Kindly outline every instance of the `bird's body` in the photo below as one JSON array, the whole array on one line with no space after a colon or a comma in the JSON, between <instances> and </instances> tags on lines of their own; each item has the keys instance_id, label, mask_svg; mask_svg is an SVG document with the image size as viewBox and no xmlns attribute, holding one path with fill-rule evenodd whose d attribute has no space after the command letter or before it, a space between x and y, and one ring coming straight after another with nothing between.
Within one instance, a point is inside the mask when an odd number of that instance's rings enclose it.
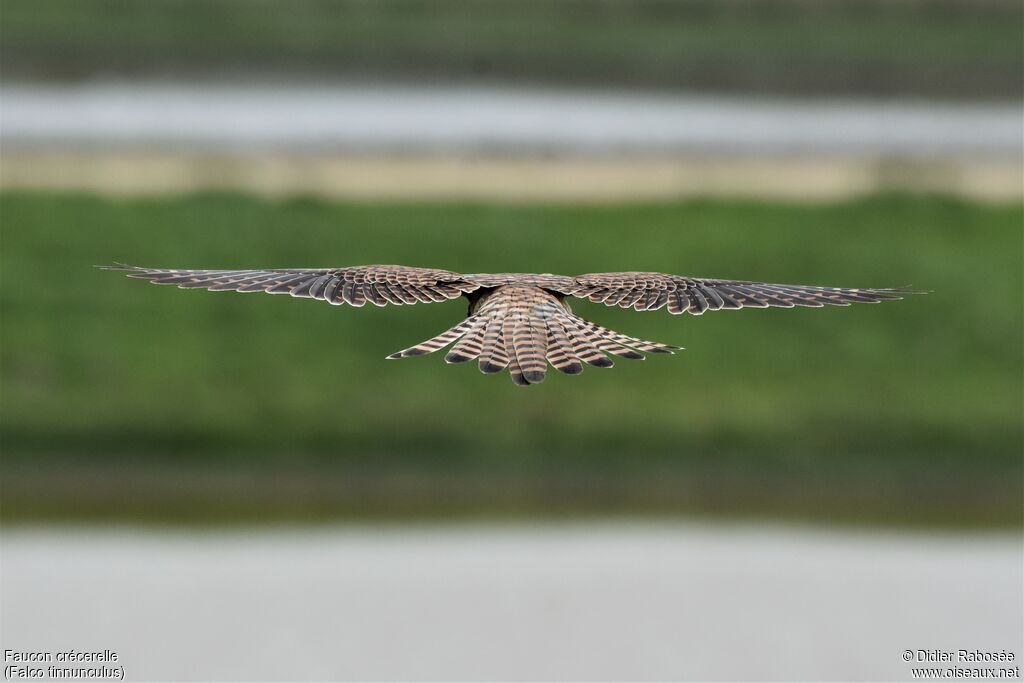
<instances>
[{"instance_id":1,"label":"bird's body","mask_svg":"<svg viewBox=\"0 0 1024 683\"><path fill-rule=\"evenodd\" d=\"M610 368L614 363L606 354L632 359L644 359L643 352L672 353L677 347L631 337L596 325L574 314L566 298L573 297L639 311L667 308L671 314L691 313L698 316L708 310L833 305L898 299L911 290L832 288L693 278L646 272L600 273L577 276L521 273L461 274L446 270L390 265L361 266L342 268L249 270L182 270L150 269L118 265L113 268L128 271L129 276L185 288L202 288L214 291L265 292L324 300L337 305L363 306L368 302L377 306L438 302L464 297L469 300L468 316L459 324L428 340L387 357L398 358L428 354L452 345L445 359L451 364L477 360L481 371L489 374L508 369L514 382L524 386L544 381L548 364L566 374L579 374L585 364Z\"/></svg>"}]
</instances>

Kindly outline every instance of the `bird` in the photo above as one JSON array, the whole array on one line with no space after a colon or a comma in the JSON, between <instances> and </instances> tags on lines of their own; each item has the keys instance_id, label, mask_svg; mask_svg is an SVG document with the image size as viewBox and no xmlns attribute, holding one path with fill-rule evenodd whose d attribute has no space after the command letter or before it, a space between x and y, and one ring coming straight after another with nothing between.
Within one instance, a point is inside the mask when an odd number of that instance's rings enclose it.
<instances>
[{"instance_id":1,"label":"bird","mask_svg":"<svg viewBox=\"0 0 1024 683\"><path fill-rule=\"evenodd\" d=\"M367 265L335 268L235 270L190 270L146 268L117 263L101 268L126 272L128 277L186 289L284 294L357 307L443 302L464 297L468 302L467 318L438 335L386 357L390 360L425 355L451 346L444 360L453 365L476 360L480 371L488 375L508 370L514 384L528 386L544 382L548 364L565 375L581 374L585 365L609 369L614 363L610 356L641 361L646 353L671 354L683 348L619 333L579 317L571 310L570 297L636 311L668 310L671 315L701 315L708 311L776 307L780 308L838 306L902 299L905 295L923 293L909 288L851 288L792 285L679 276L655 272L610 272L568 276L546 273L491 273L462 274L447 270L396 265Z\"/></svg>"}]
</instances>

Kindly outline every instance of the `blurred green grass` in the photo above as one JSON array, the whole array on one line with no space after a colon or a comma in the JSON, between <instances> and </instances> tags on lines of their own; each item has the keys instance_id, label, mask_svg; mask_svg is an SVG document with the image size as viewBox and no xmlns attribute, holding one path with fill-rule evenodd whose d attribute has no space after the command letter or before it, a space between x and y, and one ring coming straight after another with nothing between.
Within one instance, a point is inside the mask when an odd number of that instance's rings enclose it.
<instances>
[{"instance_id":1,"label":"blurred green grass","mask_svg":"<svg viewBox=\"0 0 1024 683\"><path fill-rule=\"evenodd\" d=\"M8 487L4 515L73 511L56 495L60 473L72 477L68 495L77 496L95 468L129 466L181 473L191 467L311 473L298 498L327 470L355 483L354 473L379 472L386 478L440 477L479 493L470 507L488 508L488 499L514 510L568 501L583 508L620 509L763 506L823 508L847 500L854 516L927 517L1001 524L1019 520L1022 440L1022 206L980 205L936 197L884 196L828 205L722 201L583 206L410 203L337 203L303 198L275 201L235 195L120 200L70 194L0 194L2 331L0 335L0 435L8 484L36 482L20 493ZM444 330L466 314L463 303L356 309L282 297L187 291L156 287L91 267L114 261L157 267L231 268L400 263L472 272L515 271L574 273L635 269L741 279L851 286L916 286L934 293L883 305L831 309L722 312L697 318L631 312L580 302L573 307L586 318L627 333L686 346L686 352L567 377L552 373L540 387L517 388L505 377L484 377L473 366L446 366L440 355L386 362L384 356ZM441 505L439 489L398 484L380 496L426 495L425 507Z\"/></svg>"},{"instance_id":2,"label":"blurred green grass","mask_svg":"<svg viewBox=\"0 0 1024 683\"><path fill-rule=\"evenodd\" d=\"M256 73L309 77L461 78L753 92L915 94L949 97L1020 97L1021 4L1010 0L904 0L883 2L775 0L648 0L414 1L355 2L322 0L298 0L287 3L253 0L5 0L0 25L0 72L9 78L68 77Z\"/></svg>"}]
</instances>

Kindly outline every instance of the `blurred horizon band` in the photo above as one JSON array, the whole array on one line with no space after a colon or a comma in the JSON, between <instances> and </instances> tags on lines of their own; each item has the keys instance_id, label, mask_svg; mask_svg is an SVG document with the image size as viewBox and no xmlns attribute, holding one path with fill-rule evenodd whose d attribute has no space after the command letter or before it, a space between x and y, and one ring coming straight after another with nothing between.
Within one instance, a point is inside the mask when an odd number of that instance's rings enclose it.
<instances>
[{"instance_id":1,"label":"blurred horizon band","mask_svg":"<svg viewBox=\"0 0 1024 683\"><path fill-rule=\"evenodd\" d=\"M361 2L306 0L278 3L262 0L5 0L0 25L0 77L7 80L81 81L99 74L130 79L173 77L279 80L330 78L430 83L468 81L543 83L566 87L597 84L622 88L826 96L861 95L883 97L901 94L928 98L1019 100L1022 94L1021 32L1024 10L1016 0L885 0L876 2L777 0L571 0L410 2L406 0Z\"/></svg>"}]
</instances>

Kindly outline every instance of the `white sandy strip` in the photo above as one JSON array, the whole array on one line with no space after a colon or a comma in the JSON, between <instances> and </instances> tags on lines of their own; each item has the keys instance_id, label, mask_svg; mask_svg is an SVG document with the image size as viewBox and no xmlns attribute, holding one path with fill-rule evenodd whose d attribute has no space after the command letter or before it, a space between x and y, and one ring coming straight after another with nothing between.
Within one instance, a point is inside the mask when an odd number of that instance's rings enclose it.
<instances>
[{"instance_id":1,"label":"white sandy strip","mask_svg":"<svg viewBox=\"0 0 1024 683\"><path fill-rule=\"evenodd\" d=\"M20 151L4 152L0 166L0 188L32 190L80 190L115 195L161 195L203 190L234 190L276 196L303 194L348 199L612 202L710 196L744 198L774 198L817 201L854 197L874 192L896 190L943 193L983 200L1016 201L1024 197L1024 167L1013 159L969 159L954 157L923 159L781 156L690 156L678 158L526 158L293 155L249 155L113 151Z\"/></svg>"}]
</instances>

